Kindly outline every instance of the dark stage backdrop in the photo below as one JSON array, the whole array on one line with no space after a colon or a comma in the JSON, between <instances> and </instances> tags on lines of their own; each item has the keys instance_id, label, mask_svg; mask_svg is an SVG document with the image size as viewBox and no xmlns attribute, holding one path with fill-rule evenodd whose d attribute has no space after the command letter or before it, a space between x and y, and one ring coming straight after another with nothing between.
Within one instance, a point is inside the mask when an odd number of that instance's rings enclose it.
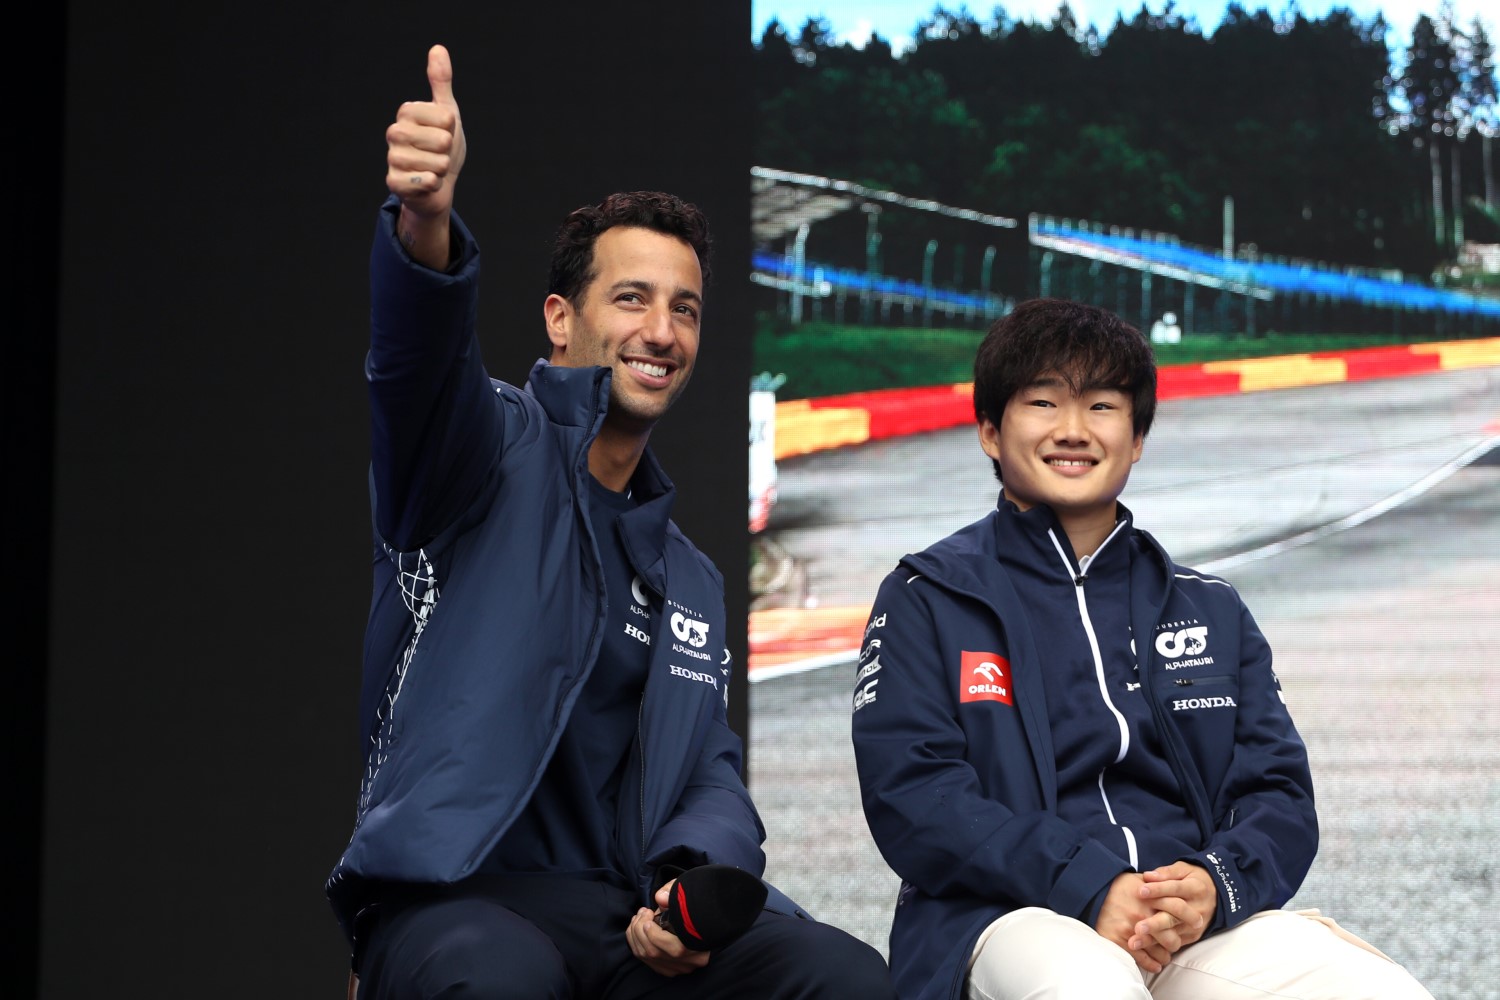
<instances>
[{"instance_id":1,"label":"dark stage backdrop","mask_svg":"<svg viewBox=\"0 0 1500 1000\"><path fill-rule=\"evenodd\" d=\"M17 811L42 874L8 909L17 914L21 994L63 999L103 991L155 997L333 997L343 989L346 952L320 888L350 829L359 764L355 709L369 560L364 389L367 245L383 190L384 129L401 100L425 98L425 50L434 41L449 44L471 149L458 203L485 250L481 321L489 370L514 381L545 348L540 319L548 236L567 210L619 188L662 187L699 202L716 226L719 257L696 382L653 442L683 494L677 521L723 569L730 609L746 607L746 397L748 373L748 3L469 5L461 11L403 3L234 6L79 2L67 5L67 26L36 46L47 73L12 72L13 93L35 101L37 173L9 192L39 240L11 244L35 260L10 278L20 337L6 417L35 414L23 433L6 421L11 492L52 477L50 535L45 490L9 504L14 549L42 579L46 658L30 660L13 705L15 754L26 774ZM46 418L56 407L55 449L46 448ZM55 341L56 393L45 377Z\"/></svg>"}]
</instances>

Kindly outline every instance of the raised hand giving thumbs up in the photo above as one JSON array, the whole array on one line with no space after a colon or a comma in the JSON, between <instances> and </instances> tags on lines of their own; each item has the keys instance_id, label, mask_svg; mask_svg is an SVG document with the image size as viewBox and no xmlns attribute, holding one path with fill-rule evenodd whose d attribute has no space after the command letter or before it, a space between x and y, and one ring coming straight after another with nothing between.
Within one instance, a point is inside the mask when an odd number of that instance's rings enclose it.
<instances>
[{"instance_id":1,"label":"raised hand giving thumbs up","mask_svg":"<svg viewBox=\"0 0 1500 1000\"><path fill-rule=\"evenodd\" d=\"M432 100L406 102L399 108L395 121L387 129L387 187L403 201L398 233L412 258L428 266L440 269L447 265L449 252L449 217L453 203L456 182L466 156L466 145L458 105L453 93L453 68L447 48L435 44L428 53L427 73Z\"/></svg>"}]
</instances>

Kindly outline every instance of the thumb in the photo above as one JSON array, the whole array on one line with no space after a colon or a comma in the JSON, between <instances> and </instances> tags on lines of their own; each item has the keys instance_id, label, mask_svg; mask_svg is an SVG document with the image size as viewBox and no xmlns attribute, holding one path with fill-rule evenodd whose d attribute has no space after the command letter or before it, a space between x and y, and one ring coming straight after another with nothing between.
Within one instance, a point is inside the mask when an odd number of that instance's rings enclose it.
<instances>
[{"instance_id":1,"label":"thumb","mask_svg":"<svg viewBox=\"0 0 1500 1000\"><path fill-rule=\"evenodd\" d=\"M434 103L449 104L456 104L452 89L453 73L450 55L444 45L433 45L428 54L427 74Z\"/></svg>"}]
</instances>

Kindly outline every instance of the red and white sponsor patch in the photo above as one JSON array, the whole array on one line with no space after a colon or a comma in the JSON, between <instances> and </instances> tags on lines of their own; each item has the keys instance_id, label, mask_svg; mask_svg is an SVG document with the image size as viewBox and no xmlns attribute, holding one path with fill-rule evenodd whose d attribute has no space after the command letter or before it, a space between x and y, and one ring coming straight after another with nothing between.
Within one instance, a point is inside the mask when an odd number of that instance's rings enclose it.
<instances>
[{"instance_id":1,"label":"red and white sponsor patch","mask_svg":"<svg viewBox=\"0 0 1500 1000\"><path fill-rule=\"evenodd\" d=\"M1011 680L1011 668L1008 660L996 653L988 652L973 652L965 650L961 652L961 665L959 681L960 702L994 701L1013 706L1013 694Z\"/></svg>"}]
</instances>

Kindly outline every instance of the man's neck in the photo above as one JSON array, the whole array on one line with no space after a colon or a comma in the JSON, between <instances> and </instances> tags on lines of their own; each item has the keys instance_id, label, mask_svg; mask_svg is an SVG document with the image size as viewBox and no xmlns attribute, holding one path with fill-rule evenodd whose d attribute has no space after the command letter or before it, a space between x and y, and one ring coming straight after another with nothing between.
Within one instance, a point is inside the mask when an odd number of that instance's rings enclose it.
<instances>
[{"instance_id":1,"label":"man's neck","mask_svg":"<svg viewBox=\"0 0 1500 1000\"><path fill-rule=\"evenodd\" d=\"M625 492L643 454L648 440L649 434L623 433L610 427L607 421L591 445L588 460L589 470L595 479L606 488L616 492Z\"/></svg>"},{"instance_id":2,"label":"man's neck","mask_svg":"<svg viewBox=\"0 0 1500 1000\"><path fill-rule=\"evenodd\" d=\"M1094 554L1114 529L1118 521L1117 507L1111 506L1108 511L1072 516L1059 512L1058 519L1071 544L1075 556L1080 559Z\"/></svg>"}]
</instances>

